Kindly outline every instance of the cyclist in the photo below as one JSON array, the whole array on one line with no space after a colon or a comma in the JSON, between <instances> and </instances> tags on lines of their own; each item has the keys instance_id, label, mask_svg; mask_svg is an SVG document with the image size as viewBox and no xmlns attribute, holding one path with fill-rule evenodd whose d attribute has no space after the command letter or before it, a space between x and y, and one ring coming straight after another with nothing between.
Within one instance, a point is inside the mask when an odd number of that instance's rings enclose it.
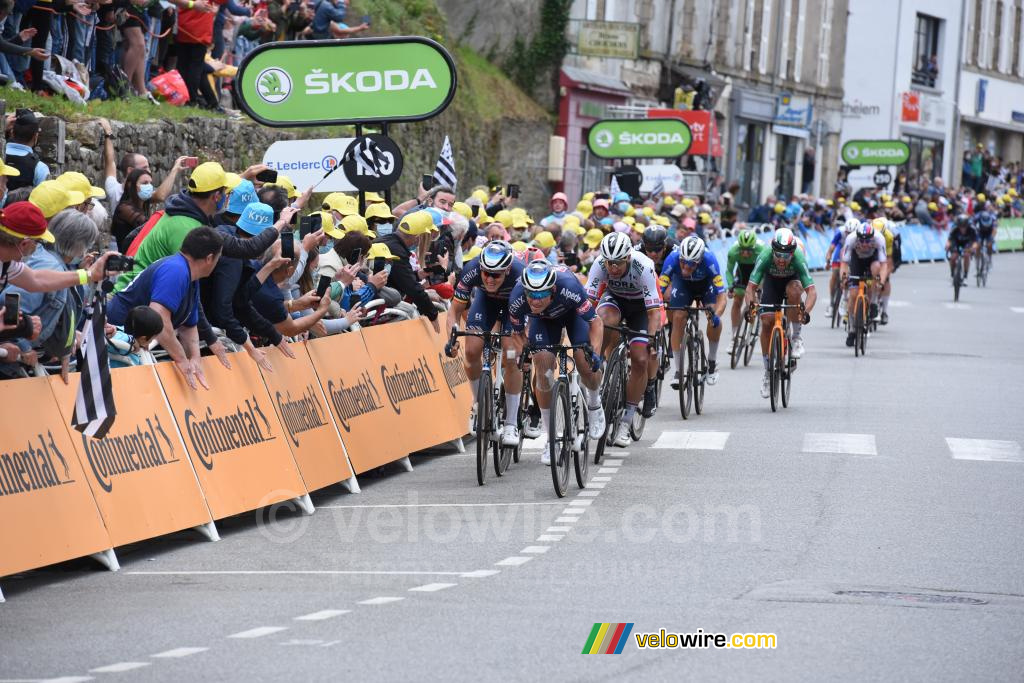
<instances>
[{"instance_id":1,"label":"cyclist","mask_svg":"<svg viewBox=\"0 0 1024 683\"><path fill-rule=\"evenodd\" d=\"M887 276L879 294L880 304L880 324L888 325L888 315L887 311L892 288L892 279L895 269L895 262L893 258L893 247L895 238L894 234L890 228L891 222L883 217L878 217L871 222L874 229L882 234L885 242L885 251L887 263Z\"/></svg>"},{"instance_id":2,"label":"cyclist","mask_svg":"<svg viewBox=\"0 0 1024 683\"><path fill-rule=\"evenodd\" d=\"M746 288L748 281L758 257L767 249L757 238L755 233L751 228L741 231L736 242L730 249L727 255L727 265L725 274L727 294L728 298L733 299L731 310L731 318L734 338L739 332L740 316Z\"/></svg>"},{"instance_id":3,"label":"cyclist","mask_svg":"<svg viewBox=\"0 0 1024 683\"><path fill-rule=\"evenodd\" d=\"M830 302L827 307L826 314L832 315L831 302L839 285L839 277L843 247L846 237L855 231L860 225L860 221L855 218L851 218L845 222L842 228L836 230L826 254L825 262L829 264L831 271L829 286Z\"/></svg>"},{"instance_id":4,"label":"cyclist","mask_svg":"<svg viewBox=\"0 0 1024 683\"><path fill-rule=\"evenodd\" d=\"M558 270L547 261L539 260L528 264L510 296L509 316L512 327L516 332L525 332L531 347L541 347L559 344L564 331L568 334L570 344L586 344L587 348L574 350L573 355L587 401L590 422L589 437L596 440L603 435L606 427L599 392L602 377L601 368L603 359L595 349L600 349L603 341L603 322L597 317L583 286L571 272ZM555 355L549 350L538 350L533 355L536 397L542 412L541 419L543 431L547 434L551 392L554 385ZM542 464L550 464L551 446L550 441L542 456ZM525 330L528 315L530 328Z\"/></svg>"},{"instance_id":5,"label":"cyclist","mask_svg":"<svg viewBox=\"0 0 1024 683\"><path fill-rule=\"evenodd\" d=\"M790 228L780 228L775 233L770 247L760 255L747 284L745 303L749 306L754 300L758 286L762 287L761 304L766 307L780 306L784 299L791 305L798 306L805 291L807 296L803 315L796 309L789 309L787 316L793 326L792 343L792 356L797 359L803 355L804 347L801 336L802 325L810 322L809 314L816 302L816 289L806 264L806 256L798 247L797 239ZM760 395L768 399L770 388L770 380L768 368L768 357L773 313L763 313L760 338L765 372Z\"/></svg>"},{"instance_id":6,"label":"cyclist","mask_svg":"<svg viewBox=\"0 0 1024 683\"><path fill-rule=\"evenodd\" d=\"M877 278L883 289L887 281L889 265L885 247L885 237L870 223L862 223L858 230L847 237L844 246L841 276L845 283L848 274L859 278L870 277ZM878 291L873 282L868 289L869 310L868 319L874 319L877 315L877 299ZM855 342L855 333L849 330L845 344L851 348ZM847 290L850 296L857 285L851 281Z\"/></svg>"},{"instance_id":7,"label":"cyclist","mask_svg":"<svg viewBox=\"0 0 1024 683\"><path fill-rule=\"evenodd\" d=\"M995 214L989 211L982 211L974 216L974 227L978 235L980 248L985 248L990 257L994 252L995 231L997 223Z\"/></svg>"},{"instance_id":8,"label":"cyclist","mask_svg":"<svg viewBox=\"0 0 1024 683\"><path fill-rule=\"evenodd\" d=\"M966 286L966 276L969 272L970 260L971 255L977 250L978 240L978 234L972 226L969 217L963 213L955 218L955 227L949 234L945 247L949 257L951 278L956 266L957 259L962 255L964 260L964 267L962 271L965 277L962 286Z\"/></svg>"},{"instance_id":9,"label":"cyclist","mask_svg":"<svg viewBox=\"0 0 1024 683\"><path fill-rule=\"evenodd\" d=\"M670 344L676 363L675 379L671 386L678 390L683 364L682 338L686 327L688 315L687 309L694 300L699 300L711 315L707 333L709 344L708 356L709 360L707 383L712 386L717 383L719 376L716 363L717 352L722 330L720 317L724 312L727 300L724 283L717 260L713 254L707 250L704 241L692 234L682 240L677 251L672 252L666 260L661 275L660 283L663 288L671 287L668 309L670 313L672 326Z\"/></svg>"},{"instance_id":10,"label":"cyclist","mask_svg":"<svg viewBox=\"0 0 1024 683\"><path fill-rule=\"evenodd\" d=\"M605 325L616 326L624 321L626 327L645 334L630 335L629 344L630 370L626 388L626 407L614 442L614 446L625 447L630 444L629 427L642 398L645 418L653 415L656 399L655 382L649 378L649 366L657 364L652 338L660 326L662 304L654 262L647 256L634 250L630 238L621 232L607 234L601 241L599 257L591 267L585 289L591 303L597 305L597 313ZM613 332L605 336L602 353L605 357L618 342L620 333Z\"/></svg>"},{"instance_id":11,"label":"cyclist","mask_svg":"<svg viewBox=\"0 0 1024 683\"><path fill-rule=\"evenodd\" d=\"M666 229L659 225L651 225L642 233L641 242L636 249L649 257L654 263L656 272L660 273L667 257L675 248L675 242L670 238Z\"/></svg>"},{"instance_id":12,"label":"cyclist","mask_svg":"<svg viewBox=\"0 0 1024 683\"><path fill-rule=\"evenodd\" d=\"M449 326L453 333L458 330L460 321L465 317L467 329L481 332L493 330L498 323L502 333L511 333L508 309L509 297L525 266L515 259L511 245L504 241L492 241L485 245L481 254L464 266L456 286L451 308L448 314ZM502 342L503 375L505 390L505 422L501 436L502 445L515 446L520 441L516 421L522 387L522 374L515 360L522 349L521 341L515 337L503 337ZM478 382L482 369L483 338L466 336L465 357L474 403L478 401ZM458 342L448 344L448 355L454 358L458 349Z\"/></svg>"}]
</instances>

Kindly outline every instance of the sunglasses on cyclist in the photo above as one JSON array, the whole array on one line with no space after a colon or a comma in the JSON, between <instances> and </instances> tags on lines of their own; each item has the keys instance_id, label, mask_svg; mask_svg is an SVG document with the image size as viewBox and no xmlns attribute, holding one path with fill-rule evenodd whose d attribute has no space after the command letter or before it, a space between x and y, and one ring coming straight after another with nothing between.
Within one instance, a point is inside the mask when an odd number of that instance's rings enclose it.
<instances>
[{"instance_id":1,"label":"sunglasses on cyclist","mask_svg":"<svg viewBox=\"0 0 1024 683\"><path fill-rule=\"evenodd\" d=\"M552 293L551 289L544 291L531 291L527 292L528 298L533 299L541 299L548 298Z\"/></svg>"},{"instance_id":2,"label":"sunglasses on cyclist","mask_svg":"<svg viewBox=\"0 0 1024 683\"><path fill-rule=\"evenodd\" d=\"M619 267L624 267L628 265L629 261L627 260L607 260L606 263L608 266Z\"/></svg>"},{"instance_id":3,"label":"sunglasses on cyclist","mask_svg":"<svg viewBox=\"0 0 1024 683\"><path fill-rule=\"evenodd\" d=\"M491 271L481 270L482 277L490 279L497 279L505 275L505 271Z\"/></svg>"},{"instance_id":4,"label":"sunglasses on cyclist","mask_svg":"<svg viewBox=\"0 0 1024 683\"><path fill-rule=\"evenodd\" d=\"M698 268L699 262L694 262L683 260L680 261L681 266L689 269L693 269Z\"/></svg>"},{"instance_id":5,"label":"sunglasses on cyclist","mask_svg":"<svg viewBox=\"0 0 1024 683\"><path fill-rule=\"evenodd\" d=\"M795 253L791 252L774 252L773 255L774 258L781 261L788 261L792 259Z\"/></svg>"}]
</instances>

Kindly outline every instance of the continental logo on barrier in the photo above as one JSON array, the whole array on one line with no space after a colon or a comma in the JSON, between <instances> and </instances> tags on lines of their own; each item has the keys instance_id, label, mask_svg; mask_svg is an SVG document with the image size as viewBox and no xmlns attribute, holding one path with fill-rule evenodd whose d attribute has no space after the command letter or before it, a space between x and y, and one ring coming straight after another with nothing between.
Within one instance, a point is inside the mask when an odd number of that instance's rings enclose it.
<instances>
[{"instance_id":1,"label":"continental logo on barrier","mask_svg":"<svg viewBox=\"0 0 1024 683\"><path fill-rule=\"evenodd\" d=\"M438 359L444 374L449 392L454 399L456 396L455 389L461 385L469 382L462 360L458 357L454 358L449 358L441 352L438 352Z\"/></svg>"},{"instance_id":2,"label":"continental logo on barrier","mask_svg":"<svg viewBox=\"0 0 1024 683\"><path fill-rule=\"evenodd\" d=\"M153 418L147 418L145 428L141 425L136 426L135 431L116 435L109 435L102 439L94 439L83 434L81 438L93 476L101 488L109 494L112 490L114 477L160 466L179 461L174 455L173 443L162 426L159 416L154 414Z\"/></svg>"},{"instance_id":3,"label":"continental logo on barrier","mask_svg":"<svg viewBox=\"0 0 1024 683\"><path fill-rule=\"evenodd\" d=\"M185 410L184 417L187 432L195 454L207 470L214 470L213 456L219 454L274 440L269 423L255 395L250 399L246 399L244 406L239 405L234 413L221 416L214 415L212 408L207 406L205 417L198 417L191 409Z\"/></svg>"},{"instance_id":4,"label":"continental logo on barrier","mask_svg":"<svg viewBox=\"0 0 1024 683\"><path fill-rule=\"evenodd\" d=\"M48 431L46 436L40 433L28 441L26 450L0 453L0 496L8 496L45 489L55 488L67 484L73 483L66 459L56 445L52 432ZM55 457L59 464L55 465Z\"/></svg>"},{"instance_id":5,"label":"continental logo on barrier","mask_svg":"<svg viewBox=\"0 0 1024 683\"><path fill-rule=\"evenodd\" d=\"M386 366L381 366L380 371L391 406L396 414L401 414L400 403L438 392L435 378L430 369L425 356L421 356L410 369L402 369L396 362L391 370Z\"/></svg>"},{"instance_id":6,"label":"continental logo on barrier","mask_svg":"<svg viewBox=\"0 0 1024 683\"><path fill-rule=\"evenodd\" d=\"M296 447L300 446L298 435L312 430L327 426L327 416L314 387L311 383L306 388L301 398L293 400L290 392L286 392L283 396L279 390L275 395L275 400L290 440Z\"/></svg>"},{"instance_id":7,"label":"continental logo on barrier","mask_svg":"<svg viewBox=\"0 0 1024 683\"><path fill-rule=\"evenodd\" d=\"M360 374L358 383L348 388L342 380L337 386L333 380L329 380L327 386L328 394L343 429L347 432L351 432L349 421L360 416L380 410L383 406L380 393L366 370Z\"/></svg>"}]
</instances>

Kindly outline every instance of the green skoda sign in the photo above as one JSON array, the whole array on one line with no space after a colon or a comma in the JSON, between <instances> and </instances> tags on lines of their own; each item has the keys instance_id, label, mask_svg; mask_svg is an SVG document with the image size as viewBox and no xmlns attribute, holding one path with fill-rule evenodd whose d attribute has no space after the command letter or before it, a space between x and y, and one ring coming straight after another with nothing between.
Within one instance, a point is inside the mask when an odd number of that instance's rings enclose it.
<instances>
[{"instance_id":1,"label":"green skoda sign","mask_svg":"<svg viewBox=\"0 0 1024 683\"><path fill-rule=\"evenodd\" d=\"M683 155L689 150L692 140L690 128L684 121L677 119L610 119L597 122L591 127L588 137L588 147L595 156L606 159L637 158L673 158Z\"/></svg>"},{"instance_id":2,"label":"green skoda sign","mask_svg":"<svg viewBox=\"0 0 1024 683\"><path fill-rule=\"evenodd\" d=\"M893 165L898 166L906 163L909 159L910 151L908 146L905 142L898 140L851 140L844 144L841 151L841 156L844 163L851 166L882 165L882 166Z\"/></svg>"},{"instance_id":3,"label":"green skoda sign","mask_svg":"<svg viewBox=\"0 0 1024 683\"><path fill-rule=\"evenodd\" d=\"M448 52L436 42L423 37L400 37L395 38L276 42L257 48L243 60L236 78L243 110L256 121L267 126L302 126L421 120L435 116L447 107L456 92L456 73L454 63Z\"/></svg>"}]
</instances>

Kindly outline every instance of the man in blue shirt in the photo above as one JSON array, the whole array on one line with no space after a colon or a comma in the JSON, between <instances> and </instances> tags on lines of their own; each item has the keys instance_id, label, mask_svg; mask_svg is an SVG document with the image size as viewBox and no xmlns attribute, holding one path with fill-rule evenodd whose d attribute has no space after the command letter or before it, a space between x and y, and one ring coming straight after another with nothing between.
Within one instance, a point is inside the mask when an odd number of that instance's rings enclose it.
<instances>
[{"instance_id":1,"label":"man in blue shirt","mask_svg":"<svg viewBox=\"0 0 1024 683\"><path fill-rule=\"evenodd\" d=\"M48 178L50 173L48 166L40 160L33 147L37 144L40 126L37 118L31 110L18 110L12 130L11 141L6 144L6 163L19 171L19 175L8 179L8 191L22 187L35 187Z\"/></svg>"},{"instance_id":2,"label":"man in blue shirt","mask_svg":"<svg viewBox=\"0 0 1024 683\"><path fill-rule=\"evenodd\" d=\"M141 272L126 288L114 295L107 308L107 321L115 325L123 325L132 309L137 306L148 306L156 311L163 319L163 330L156 338L170 356L190 387L196 389L196 382L209 389L200 362L198 326L200 314L199 280L209 276L215 268L222 252L224 236L206 225L194 229L187 234L178 253L158 260Z\"/></svg>"},{"instance_id":3,"label":"man in blue shirt","mask_svg":"<svg viewBox=\"0 0 1024 683\"><path fill-rule=\"evenodd\" d=\"M312 32L311 37L316 40L335 38L346 38L368 29L368 24L364 23L354 27L349 27L344 21L346 15L348 0L319 0L315 6L315 12L311 27Z\"/></svg>"}]
</instances>

